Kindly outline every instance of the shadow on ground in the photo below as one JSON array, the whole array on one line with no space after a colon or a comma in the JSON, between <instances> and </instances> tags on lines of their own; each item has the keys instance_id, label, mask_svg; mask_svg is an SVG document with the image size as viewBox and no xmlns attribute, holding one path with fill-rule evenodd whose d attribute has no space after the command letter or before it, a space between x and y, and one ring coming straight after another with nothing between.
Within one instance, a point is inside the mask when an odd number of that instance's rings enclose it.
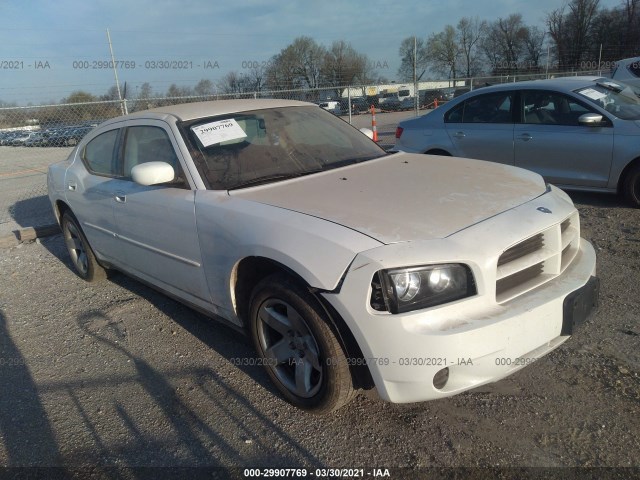
<instances>
[{"instance_id":1,"label":"shadow on ground","mask_svg":"<svg viewBox=\"0 0 640 480\"><path fill-rule=\"evenodd\" d=\"M27 459L37 465L79 466L98 465L97 471L107 473L114 466L226 467L250 464L277 467L322 467L321 462L272 419L278 416L246 394L238 385L238 374L226 379L222 372L236 369L247 377L243 384L252 381L266 390L259 395L278 395L264 371L250 362L244 367L231 359L255 359L255 353L244 336L122 274L113 272L107 280L147 301L220 357L223 368L192 366L188 363L154 362L145 357L144 350L127 344L125 326L117 307L114 311L84 307L75 321L84 338L92 339L90 351L99 348L106 364L129 366L125 375L103 370L100 375L74 374L35 385L26 369L13 371L14 383L27 385L15 402L12 396L6 396L0 410L0 431L8 443L9 465L24 465ZM45 412L38 395L61 399L68 412L90 441L79 449L59 455L55 438ZM42 241L44 247L71 271L72 267L60 234ZM5 333L0 322L0 335L4 337L3 349L18 359L21 354ZM103 397L102 404L114 399L106 413L97 414L90 398ZM258 432L269 431L270 442L288 446L283 450L274 450L274 444L262 444ZM118 428L127 441L114 442L105 437L113 434L108 428ZM295 409L275 399L268 405L291 414ZM22 446L35 441L36 436L43 454L26 451ZM22 407L25 418L12 419L12 410ZM239 434L253 441L247 450ZM185 385L189 385L187 394L177 392ZM134 399L122 392L137 392ZM149 405L142 413L139 405Z\"/></svg>"},{"instance_id":2,"label":"shadow on ground","mask_svg":"<svg viewBox=\"0 0 640 480\"><path fill-rule=\"evenodd\" d=\"M17 201L9 207L9 213L14 222L21 228L30 227L37 227L47 225L55 224L56 220L48 196L43 195Z\"/></svg>"}]
</instances>

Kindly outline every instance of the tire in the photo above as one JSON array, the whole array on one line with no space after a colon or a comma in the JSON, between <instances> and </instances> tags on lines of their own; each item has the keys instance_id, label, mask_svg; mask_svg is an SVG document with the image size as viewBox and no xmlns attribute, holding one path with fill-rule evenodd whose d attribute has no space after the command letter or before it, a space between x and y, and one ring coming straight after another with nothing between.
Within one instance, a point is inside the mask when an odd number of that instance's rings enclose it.
<instances>
[{"instance_id":1,"label":"tire","mask_svg":"<svg viewBox=\"0 0 640 480\"><path fill-rule=\"evenodd\" d=\"M347 404L355 395L348 362L341 346L317 300L303 287L284 274L276 274L263 279L253 290L250 303L250 333L256 350L271 379L286 400L297 407L315 414L324 414L332 412Z\"/></svg>"},{"instance_id":2,"label":"tire","mask_svg":"<svg viewBox=\"0 0 640 480\"><path fill-rule=\"evenodd\" d=\"M624 179L622 187L622 191L625 198L633 207L640 208L640 163L638 163L628 171Z\"/></svg>"},{"instance_id":3,"label":"tire","mask_svg":"<svg viewBox=\"0 0 640 480\"><path fill-rule=\"evenodd\" d=\"M78 276L88 282L100 280L106 277L106 272L103 267L99 265L91 248L75 217L71 212L68 211L63 214L61 225L64 240L75 271Z\"/></svg>"}]
</instances>

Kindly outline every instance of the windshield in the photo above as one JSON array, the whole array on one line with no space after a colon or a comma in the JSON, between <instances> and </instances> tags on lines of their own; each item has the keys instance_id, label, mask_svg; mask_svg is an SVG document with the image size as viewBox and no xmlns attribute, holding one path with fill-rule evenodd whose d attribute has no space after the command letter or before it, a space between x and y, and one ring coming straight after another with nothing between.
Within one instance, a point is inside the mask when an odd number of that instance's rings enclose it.
<instances>
[{"instance_id":1,"label":"windshield","mask_svg":"<svg viewBox=\"0 0 640 480\"><path fill-rule=\"evenodd\" d=\"M608 81L600 81L591 86L577 90L576 92L619 118L626 120L640 120L640 92L628 85L620 82Z\"/></svg>"},{"instance_id":2,"label":"windshield","mask_svg":"<svg viewBox=\"0 0 640 480\"><path fill-rule=\"evenodd\" d=\"M212 190L227 190L295 177L335 168L384 156L386 152L359 131L320 107L286 107L243 112L182 123L180 127L184 139L191 151L200 174Z\"/></svg>"}]
</instances>

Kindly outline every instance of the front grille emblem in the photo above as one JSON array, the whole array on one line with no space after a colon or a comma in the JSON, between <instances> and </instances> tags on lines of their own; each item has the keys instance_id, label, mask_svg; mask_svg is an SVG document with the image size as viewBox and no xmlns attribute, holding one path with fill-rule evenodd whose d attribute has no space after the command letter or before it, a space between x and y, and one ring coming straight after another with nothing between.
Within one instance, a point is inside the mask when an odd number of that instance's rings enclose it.
<instances>
[{"instance_id":1,"label":"front grille emblem","mask_svg":"<svg viewBox=\"0 0 640 480\"><path fill-rule=\"evenodd\" d=\"M537 210L543 213L551 214L553 212L549 209L541 206L542 207L538 207Z\"/></svg>"}]
</instances>

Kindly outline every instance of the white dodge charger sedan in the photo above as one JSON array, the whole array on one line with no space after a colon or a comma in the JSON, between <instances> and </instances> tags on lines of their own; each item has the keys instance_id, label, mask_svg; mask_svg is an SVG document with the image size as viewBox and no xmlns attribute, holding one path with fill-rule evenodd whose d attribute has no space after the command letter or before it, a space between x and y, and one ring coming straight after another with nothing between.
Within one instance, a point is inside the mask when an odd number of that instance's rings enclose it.
<instances>
[{"instance_id":1,"label":"white dodge charger sedan","mask_svg":"<svg viewBox=\"0 0 640 480\"><path fill-rule=\"evenodd\" d=\"M446 397L504 377L561 345L596 306L598 294L594 249L580 235L579 215L568 196L532 172L510 166L474 160L385 152L364 134L316 105L301 102L273 100L233 100L169 106L108 120L85 136L66 161L50 166L48 177L49 196L76 272L89 282L105 276L105 270L117 269L197 309L250 335L260 361L283 396L296 406L317 413L330 412L347 403L359 389L375 388L383 399L394 402L414 402Z\"/></svg>"}]
</instances>

